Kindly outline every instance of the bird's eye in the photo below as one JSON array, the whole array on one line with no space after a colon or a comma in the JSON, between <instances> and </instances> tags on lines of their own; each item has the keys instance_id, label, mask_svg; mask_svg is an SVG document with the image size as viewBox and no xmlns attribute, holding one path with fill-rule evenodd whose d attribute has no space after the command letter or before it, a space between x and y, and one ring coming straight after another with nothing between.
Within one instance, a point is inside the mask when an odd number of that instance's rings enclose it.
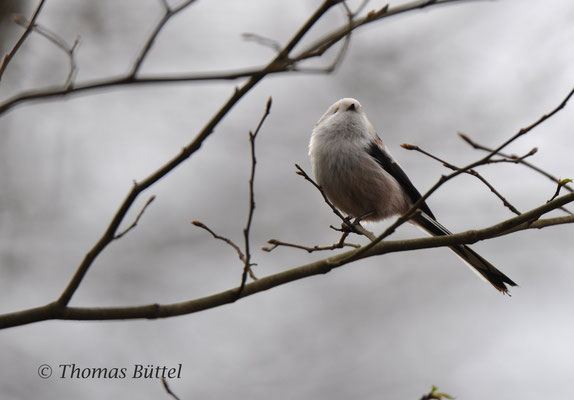
<instances>
[{"instance_id":1,"label":"bird's eye","mask_svg":"<svg viewBox=\"0 0 574 400\"><path fill-rule=\"evenodd\" d=\"M339 108L337 105L335 108L334 106L333 113L334 115L339 109Z\"/></svg>"}]
</instances>

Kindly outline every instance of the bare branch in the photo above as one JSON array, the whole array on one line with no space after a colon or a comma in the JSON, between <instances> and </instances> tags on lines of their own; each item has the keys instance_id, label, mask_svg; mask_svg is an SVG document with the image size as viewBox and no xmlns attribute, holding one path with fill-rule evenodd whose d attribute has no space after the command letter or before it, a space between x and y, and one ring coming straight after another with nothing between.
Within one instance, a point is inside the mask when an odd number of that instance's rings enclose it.
<instances>
[{"instance_id":1,"label":"bare branch","mask_svg":"<svg viewBox=\"0 0 574 400\"><path fill-rule=\"evenodd\" d=\"M528 229L539 229L550 226L574 223L574 216L565 216L556 218L540 219L541 216L566 204L574 202L574 193L569 193L529 211L486 228L449 235L405 240L385 241L372 246L365 252L366 246L261 278L246 284L241 293L242 298L291 282L312 276L323 274L356 260L389 253L475 243L479 241L501 236ZM70 320L104 320L149 319L165 318L195 313L237 301L238 287L223 292L183 302L163 305L153 304L131 307L110 307L106 308L90 307L66 307L57 302L50 303L43 306L11 313L0 315L0 329L53 319Z\"/></svg>"},{"instance_id":2,"label":"bare branch","mask_svg":"<svg viewBox=\"0 0 574 400\"><path fill-rule=\"evenodd\" d=\"M145 43L136 59L128 76L128 79L134 80L140 69L145 59L149 53L156 39L164 27L171 18L184 9L196 1L197 0L189 0L185 1L176 8L171 8L166 0L162 0L165 11L162 17L155 27Z\"/></svg>"},{"instance_id":3,"label":"bare branch","mask_svg":"<svg viewBox=\"0 0 574 400\"><path fill-rule=\"evenodd\" d=\"M298 62L304 59L314 57L320 57L329 49L337 42L329 42L312 53L306 54L304 58L297 57L292 60L294 71L310 73L329 73L333 72L343 59L350 45L351 34L353 30L351 28L348 33L344 36L344 40L335 57L329 65L321 67L314 67L301 68L296 65ZM341 2L346 12L348 20L348 27L351 27L353 23L353 19L360 10L360 9L353 13L347 5L346 1ZM369 0L367 0L362 3L364 4Z\"/></svg>"},{"instance_id":4,"label":"bare branch","mask_svg":"<svg viewBox=\"0 0 574 400\"><path fill-rule=\"evenodd\" d=\"M348 230L347 232L343 232L343 234L338 242L328 246L308 246L291 243L282 241L275 239L269 239L267 242L273 246L270 247L264 246L260 248L264 251L269 252L280 246L302 249L310 253L317 251L321 251L330 250L340 249L344 247L349 247L358 248L361 246L357 244L347 243L345 241L350 232Z\"/></svg>"},{"instance_id":5,"label":"bare branch","mask_svg":"<svg viewBox=\"0 0 574 400\"><path fill-rule=\"evenodd\" d=\"M239 297L246 283L248 274L254 279L256 279L251 269L254 264L251 263L250 240L250 232L255 206L254 182L256 166L255 141L263 124L270 112L272 104L272 98L269 96L265 110L254 132L249 131L251 162L251 166L249 182L249 210L246 225L243 231L245 251L244 269L243 270L240 287L239 288L238 295Z\"/></svg>"},{"instance_id":6,"label":"bare branch","mask_svg":"<svg viewBox=\"0 0 574 400\"><path fill-rule=\"evenodd\" d=\"M535 171L551 180L559 185L557 190L561 189L562 187L573 193L574 189L566 183L561 185L564 180L556 177L539 167L525 160L529 156L537 152L537 148L533 148L530 152L523 156L519 156L511 154L510 155L499 151L494 154L504 157L503 159L497 161L504 161L523 165ZM466 142L474 148L492 153L496 150L480 144L474 141L467 135L459 131L459 136ZM565 207L560 207L561 210L573 216L573 213Z\"/></svg>"},{"instance_id":7,"label":"bare branch","mask_svg":"<svg viewBox=\"0 0 574 400\"><path fill-rule=\"evenodd\" d=\"M574 87L558 106L554 108L551 112L542 116L536 121L530 125L524 128L520 129L517 133L491 152L486 158L490 158L495 155L499 153L500 151L520 137L528 133L535 128L540 125L548 119L564 108L570 99L574 94Z\"/></svg>"},{"instance_id":8,"label":"bare branch","mask_svg":"<svg viewBox=\"0 0 574 400\"><path fill-rule=\"evenodd\" d=\"M269 97L267 102L265 111L260 120L254 132L249 131L249 135L251 154L251 166L249 182L249 210L246 225L243 231L244 243L244 252L234 242L227 238L217 234L204 224L198 221L192 221L191 223L208 231L215 238L225 242L235 249L238 254L239 258L244 264L240 287L237 295L240 296L242 290L245 285L248 276L255 280L257 279L251 268L251 267L257 264L251 263L250 240L250 232L255 206L254 186L255 170L257 161L255 154L255 140L265 120L270 112L273 98Z\"/></svg>"},{"instance_id":9,"label":"bare branch","mask_svg":"<svg viewBox=\"0 0 574 400\"><path fill-rule=\"evenodd\" d=\"M390 9L386 6L379 10L376 18L369 17L370 13L365 17L346 24L312 45L294 57L289 55L303 37L322 16L333 6L343 1L341 0L325 0L317 10L288 43L267 66L239 70L219 72L193 73L170 75L140 76L139 71L152 46L155 39L168 20L167 15L172 16L190 4L189 0L174 9L164 6L166 11L143 47L132 68L131 72L123 76L106 78L77 84L72 88L53 87L39 90L24 91L0 103L0 115L16 106L23 103L35 100L44 100L103 89L115 88L123 86L228 80L236 80L242 78L254 78L258 80L269 74L284 73L331 73L340 62L345 52L348 43L343 45L335 59L329 66L320 68L297 68L297 62L319 56L344 38L348 42L348 35L355 29L373 21L430 6L443 4L451 2L462 2L471 0L440 0L414 1Z\"/></svg>"},{"instance_id":10,"label":"bare branch","mask_svg":"<svg viewBox=\"0 0 574 400\"><path fill-rule=\"evenodd\" d=\"M521 213L503 196L481 175L474 169L470 169L468 170L463 170L463 172L475 177L485 184L491 191L494 194L498 197L509 210L518 215ZM450 163L445 161L438 157L422 149L418 146L405 143L401 144L404 149L417 151L433 159L442 163L445 167L455 171L461 169ZM488 162L484 163L488 165Z\"/></svg>"},{"instance_id":11,"label":"bare branch","mask_svg":"<svg viewBox=\"0 0 574 400\"><path fill-rule=\"evenodd\" d=\"M520 129L519 132L504 142L504 143L481 159L470 164L463 168L457 170L446 176L441 176L439 180L423 195L412 205L410 209L401 216L374 240L365 246L357 250L356 254L351 255L349 261L356 259L371 250L374 246L393 233L400 226L406 222L415 215L421 205L433 193L445 183L468 170L472 169L487 162L505 147L538 126L564 108L567 103L574 93L574 89L572 89L567 96L563 99L561 103L549 113L542 116L535 122L525 128Z\"/></svg>"},{"instance_id":12,"label":"bare branch","mask_svg":"<svg viewBox=\"0 0 574 400\"><path fill-rule=\"evenodd\" d=\"M56 303L63 308L68 304L95 259L107 246L113 239L119 226L139 194L154 184L186 160L200 148L204 140L211 135L214 129L240 99L261 81L267 74L266 69L260 74L254 75L241 87L236 89L231 96L190 143L177 155L142 181L134 185L116 212L103 235L86 255L60 297ZM311 28L333 5L333 1L325 0L324 2L298 31L280 54L267 66L271 68L285 58L289 52L303 37Z\"/></svg>"},{"instance_id":13,"label":"bare branch","mask_svg":"<svg viewBox=\"0 0 574 400\"><path fill-rule=\"evenodd\" d=\"M16 43L10 52L4 55L0 64L0 81L7 67L10 62L22 45L32 31L35 23L43 6L44 6L46 0L40 0L30 20L28 25L25 30Z\"/></svg>"},{"instance_id":14,"label":"bare branch","mask_svg":"<svg viewBox=\"0 0 574 400\"><path fill-rule=\"evenodd\" d=\"M358 28L388 17L398 15L406 12L433 6L456 2L469 1L467 0L426 0L422 1L413 1L390 8L388 4L377 10L370 11L365 17L353 19L352 23L342 27L328 34L309 45L293 58L296 60L302 60L314 57L318 52L322 54L327 49L342 39L350 33Z\"/></svg>"},{"instance_id":15,"label":"bare branch","mask_svg":"<svg viewBox=\"0 0 574 400\"><path fill-rule=\"evenodd\" d=\"M328 198L321 187L297 164L295 164L296 169L296 173L301 176L307 181L311 183L321 194L325 202L331 209L335 215L341 219L344 223L348 223L349 219L343 216L337 208L333 204Z\"/></svg>"},{"instance_id":16,"label":"bare branch","mask_svg":"<svg viewBox=\"0 0 574 400\"><path fill-rule=\"evenodd\" d=\"M281 51L281 45L278 41L263 36L255 33L246 32L241 34L244 40L254 42L262 46L267 47L272 49L277 53Z\"/></svg>"},{"instance_id":17,"label":"bare branch","mask_svg":"<svg viewBox=\"0 0 574 400\"><path fill-rule=\"evenodd\" d=\"M321 187L297 164L295 164L296 169L297 169L296 173L301 176L307 181L311 183L321 194L326 204L330 207L333 212L338 217L342 220L343 227L342 231L348 231L356 233L360 235L364 235L371 241L375 239L375 235L371 232L365 229L360 223L361 217L352 222L350 218L342 215L341 213L333 204L328 198Z\"/></svg>"},{"instance_id":18,"label":"bare branch","mask_svg":"<svg viewBox=\"0 0 574 400\"><path fill-rule=\"evenodd\" d=\"M510 155L499 151L495 154L505 158L512 162L518 163L523 165L541 174L556 183L560 183L561 179L554 176L546 171L535 165L524 160L525 157L519 157L515 155ZM488 147L480 144L471 139L469 136L459 131L458 135L466 142L474 148L485 151L490 153L494 152L494 149ZM573 192L574 190L572 187L566 184L562 186L568 191Z\"/></svg>"},{"instance_id":19,"label":"bare branch","mask_svg":"<svg viewBox=\"0 0 574 400\"><path fill-rule=\"evenodd\" d=\"M71 46L61 37L47 28L37 24L32 25L33 30L51 42L66 53L68 57L70 66L64 85L67 90L71 89L73 85L73 79L77 73L77 65L75 59L75 52L78 47L80 40L79 35ZM17 15L14 19L15 22L20 25L25 27L30 26L30 22L22 15Z\"/></svg>"},{"instance_id":20,"label":"bare branch","mask_svg":"<svg viewBox=\"0 0 574 400\"><path fill-rule=\"evenodd\" d=\"M120 239L122 237L130 231L136 227L140 219L147 208L155 199L155 195L152 195L145 204L140 211L136 217L136 218L132 224L122 232L116 234L113 239L116 240Z\"/></svg>"},{"instance_id":21,"label":"bare branch","mask_svg":"<svg viewBox=\"0 0 574 400\"><path fill-rule=\"evenodd\" d=\"M238 246L230 239L226 237L217 234L211 229L201 222L196 220L190 222L192 223L192 224L207 231L208 232L216 239L221 240L229 245L237 252L239 259L244 263L246 259L244 254Z\"/></svg>"},{"instance_id":22,"label":"bare branch","mask_svg":"<svg viewBox=\"0 0 574 400\"><path fill-rule=\"evenodd\" d=\"M547 201L547 203L553 200L558 196L560 192L562 187L573 181L570 179L564 179L559 181L555 192L553 196Z\"/></svg>"},{"instance_id":23,"label":"bare branch","mask_svg":"<svg viewBox=\"0 0 574 400\"><path fill-rule=\"evenodd\" d=\"M328 272L335 268L359 259L392 252L459 244L468 244L517 231L574 222L574 216L541 220L542 215L574 200L574 193L559 197L540 207L488 228L440 237L435 237L405 241L380 241L415 214L419 205L445 182L469 169L488 161L506 145L552 116L565 105L572 93L552 112L520 132L484 158L439 180L406 214L402 216L390 227L366 246L273 275L248 283L244 275L239 287L205 297L179 303L164 305L155 304L133 307L91 308L69 307L69 303L94 261L110 242L127 232L118 233L119 228L133 204L141 193L164 177L197 151L219 123L247 93L269 74L292 70L294 58L291 54L307 33L323 15L342 0L325 0L285 46L265 67L253 70L249 73L194 75L182 78L191 80L250 78L237 89L182 151L141 181L133 186L115 213L101 237L87 253L58 300L40 307L0 316L0 328L21 325L51 319L93 320L147 318L161 318L192 313L234 302L241 298L299 279ZM137 76L141 66L151 49L153 42L165 24L160 21L144 46L130 74L126 76L102 81L78 87L24 94L9 100L0 107L1 113L24 101L70 94L92 89L138 83L155 83L181 80L182 77L163 77L142 79ZM321 45L316 48L308 47L309 55L318 49L327 49L349 34L353 29L374 19L436 4L443 4L457 0L417 1L390 9L386 6L360 20L355 20L343 29L342 35L327 37L327 42L315 42ZM255 203L253 199L253 184L255 160L253 144L252 160L253 164L250 186L250 212L244 233L246 237L246 249L249 249L248 237ZM161 0L167 14L179 12L194 0L189 0L172 9L166 0ZM244 274L252 265L245 254ZM343 221L353 230L354 224L343 217ZM135 220L134 227L142 213L143 209Z\"/></svg>"}]
</instances>

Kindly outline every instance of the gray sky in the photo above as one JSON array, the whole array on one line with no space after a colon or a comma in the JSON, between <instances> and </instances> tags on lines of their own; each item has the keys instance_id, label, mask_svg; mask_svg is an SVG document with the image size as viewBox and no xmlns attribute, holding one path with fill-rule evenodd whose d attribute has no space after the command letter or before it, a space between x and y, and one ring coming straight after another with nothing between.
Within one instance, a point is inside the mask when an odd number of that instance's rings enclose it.
<instances>
[{"instance_id":1,"label":"gray sky","mask_svg":"<svg viewBox=\"0 0 574 400\"><path fill-rule=\"evenodd\" d=\"M567 398L573 395L574 358L572 304L572 227L560 226L479 243L472 246L519 284L509 299L481 281L445 248L393 254L357 262L322 276L292 283L213 310L162 321L93 322L51 321L5 330L0 341L3 374L0 378L1 398L94 399L113 397L168 398L158 379L61 379L58 364L133 370L133 364L182 366L182 377L169 382L181 399L212 398L417 399L433 385L461 399L505 398L510 399ZM574 83L574 5L569 1L506 0L474 2L431 8L374 24L354 33L349 51L339 69L331 75L283 75L267 78L233 109L198 153L141 196L133 211L133 217L151 194L158 196L133 232L109 247L97 260L71 302L76 306L114 306L183 301L231 288L239 283L241 266L234 251L188 223L195 218L240 243L246 216L249 163L248 131L255 128L269 95L274 97L273 109L257 141L256 211L252 237L255 272L261 277L327 256L282 248L270 254L258 250L270 238L309 244L328 244L338 239L328 224L339 224L313 188L294 173L295 162L311 173L306 149L313 125L329 105L344 96L360 100L372 123L419 190L425 191L447 170L433 160L398 147L403 142L413 143L455 164L464 165L482 155L457 138L460 130L485 145L495 146L558 105ZM0 312L8 312L51 302L61 293L85 253L99 237L133 182L150 174L188 143L233 91L235 83L122 88L52 101L28 103L0 117ZM252 32L285 43L318 5L319 1L199 1L174 19L162 33L141 72L153 74L233 69L262 65L273 57L273 50L242 39L241 33ZM125 73L162 11L158 1L48 1L38 21L71 42L80 34L77 82ZM492 225L513 215L478 181L463 176L445 185L428 203L441 222L455 232ZM26 89L62 83L67 73L66 55L42 38L33 34L2 78L1 100ZM562 178L573 177L571 128L574 123L574 103L507 150L518 155L539 147L531 162ZM480 171L522 212L542 204L554 194L555 184L518 165L487 166ZM310 34L308 41L346 22L344 12L335 9ZM36 373L40 364L51 364L55 376L43 381ZM404 225L394 238L419 237L419 230ZM387 222L368 226L378 233ZM311 65L325 65L332 53ZM372 0L366 10L383 5ZM19 31L5 39L12 43Z\"/></svg>"}]
</instances>

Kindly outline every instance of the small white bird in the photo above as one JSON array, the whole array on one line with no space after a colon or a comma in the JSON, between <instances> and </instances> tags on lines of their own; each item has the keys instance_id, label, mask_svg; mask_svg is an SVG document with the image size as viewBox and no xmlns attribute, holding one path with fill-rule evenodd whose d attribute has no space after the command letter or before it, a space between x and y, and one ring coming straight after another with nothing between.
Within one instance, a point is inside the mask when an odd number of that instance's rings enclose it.
<instances>
[{"instance_id":1,"label":"small white bird","mask_svg":"<svg viewBox=\"0 0 574 400\"><path fill-rule=\"evenodd\" d=\"M327 197L338 209L352 217L373 221L378 221L396 215L403 215L421 196L402 169L393 158L369 121L360 103L353 98L344 98L333 104L318 121L313 130L309 146L309 152L315 177ZM503 293L508 293L507 285L516 286L515 282L466 245L456 245L450 247L472 270ZM439 224L427 204L423 202L419 208L419 212L410 221L435 237L451 234L446 228Z\"/></svg>"}]
</instances>

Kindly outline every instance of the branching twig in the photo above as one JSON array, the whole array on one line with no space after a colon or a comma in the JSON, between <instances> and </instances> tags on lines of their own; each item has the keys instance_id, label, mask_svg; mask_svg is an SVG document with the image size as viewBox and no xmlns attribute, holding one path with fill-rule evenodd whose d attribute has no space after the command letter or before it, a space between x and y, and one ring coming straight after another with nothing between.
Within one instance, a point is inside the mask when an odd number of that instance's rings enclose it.
<instances>
[{"instance_id":1,"label":"branching twig","mask_svg":"<svg viewBox=\"0 0 574 400\"><path fill-rule=\"evenodd\" d=\"M481 175L474 169L463 170L463 172L475 177L485 184L491 191L494 194L498 197L509 210L518 215L521 213L503 196L495 189L493 185L489 182ZM455 171L460 169L460 168L422 149L418 146L405 143L402 143L401 147L408 150L414 150L419 152L443 164L445 167ZM488 165L488 162L484 163Z\"/></svg>"},{"instance_id":2,"label":"branching twig","mask_svg":"<svg viewBox=\"0 0 574 400\"><path fill-rule=\"evenodd\" d=\"M226 237L217 234L211 229L200 221L195 220L190 222L192 223L192 224L207 231L208 232L216 239L220 240L226 243L232 247L237 253L239 258L244 263L246 259L244 254L240 248L230 239Z\"/></svg>"},{"instance_id":3,"label":"branching twig","mask_svg":"<svg viewBox=\"0 0 574 400\"><path fill-rule=\"evenodd\" d=\"M558 182L556 190L554 194L547 202L547 203L553 200L558 196L560 192L562 187L573 181L570 179L563 179ZM568 210L565 210L571 214Z\"/></svg>"},{"instance_id":4,"label":"branching twig","mask_svg":"<svg viewBox=\"0 0 574 400\"><path fill-rule=\"evenodd\" d=\"M401 216L374 240L369 243L365 246L357 250L356 253L349 256L348 262L355 260L368 252L377 244L393 233L400 226L413 217L423 202L446 182L463 173L468 170L472 169L489 161L495 155L508 145L538 126L564 108L568 101L574 94L574 89L572 89L559 105L553 109L550 113L544 115L535 122L528 126L519 130L516 134L481 159L470 164L463 168L457 170L448 175L444 175L418 200L411 206L409 210Z\"/></svg>"},{"instance_id":5,"label":"branching twig","mask_svg":"<svg viewBox=\"0 0 574 400\"><path fill-rule=\"evenodd\" d=\"M546 171L535 165L524 160L525 157L519 157L515 155L511 155L498 151L496 154L503 157L511 162L521 164L537 172L546 177L555 183L560 184L563 180L554 176ZM467 135L459 131L459 136L466 142L474 148L477 149L489 152L493 152L493 149L477 143L473 140ZM571 192L573 192L574 188L567 184L563 184L562 187ZM564 209L567 213L572 213L566 209Z\"/></svg>"},{"instance_id":6,"label":"branching twig","mask_svg":"<svg viewBox=\"0 0 574 400\"><path fill-rule=\"evenodd\" d=\"M28 25L25 30L16 43L10 52L4 55L0 64L0 81L8 65L12 59L18 51L28 36L32 32L35 23L44 4L46 0L40 0L30 20Z\"/></svg>"},{"instance_id":7,"label":"branching twig","mask_svg":"<svg viewBox=\"0 0 574 400\"><path fill-rule=\"evenodd\" d=\"M77 73L77 65L75 59L75 52L77 49L81 38L77 37L72 45L70 45L62 38L50 30L38 24L33 24L32 26L33 30L51 42L66 53L68 57L70 66L64 85L67 90L71 89L73 84L73 79ZM25 27L30 26L30 21L27 21L23 15L16 15L14 18L15 23Z\"/></svg>"},{"instance_id":8,"label":"branching twig","mask_svg":"<svg viewBox=\"0 0 574 400\"><path fill-rule=\"evenodd\" d=\"M237 295L239 297L245 285L248 276L255 280L257 279L251 268L255 264L251 262L250 241L250 231L255 208L254 182L256 166L255 143L256 138L263 124L270 112L273 98L269 97L265 110L254 132L249 130L249 135L251 155L251 165L249 181L249 210L246 225L243 231L244 243L244 249L243 251L230 239L217 234L204 224L198 221L192 221L193 224L207 231L216 239L222 240L235 249L238 254L239 258L244 264L241 281Z\"/></svg>"},{"instance_id":9,"label":"branching twig","mask_svg":"<svg viewBox=\"0 0 574 400\"><path fill-rule=\"evenodd\" d=\"M211 135L214 129L238 101L262 80L267 75L265 71L260 74L252 76L245 84L235 90L230 98L223 104L219 110L196 136L193 141L183 148L181 152L142 181L134 185L116 212L102 236L86 255L78 267L74 275L56 303L62 309L66 308L73 295L78 288L93 262L113 239L119 226L139 194L157 182L182 163L198 150L205 139ZM276 58L268 65L269 69L281 62L319 19L333 6L333 1L325 0L322 4L301 28L297 32Z\"/></svg>"},{"instance_id":10,"label":"branching twig","mask_svg":"<svg viewBox=\"0 0 574 400\"><path fill-rule=\"evenodd\" d=\"M556 177L539 167L525 160L526 157L532 154L535 149L523 156L510 155L499 151L495 153L508 162L519 164L523 165L541 174L559 185L559 188L564 188L570 192L574 191L572 187L567 184L560 185L564 180ZM474 148L485 151L490 153L494 151L493 149L477 143L467 135L459 131L459 136L466 142ZM565 207L560 207L561 210L573 216L573 213Z\"/></svg>"},{"instance_id":11,"label":"branching twig","mask_svg":"<svg viewBox=\"0 0 574 400\"><path fill-rule=\"evenodd\" d=\"M304 58L294 58L292 61L294 71L310 73L330 73L334 71L341 62L349 47L351 38L352 29L351 28L344 37L343 42L332 62L326 66L320 67L305 67L307 68L297 67L298 62L304 59ZM334 42L326 42L323 46L319 48L312 53L305 55L305 58L321 57L324 53L334 45ZM352 27L354 17L361 11L359 7L358 11L352 12L344 0L341 2L346 12L348 20L348 27ZM363 7L369 1L367 0L363 2Z\"/></svg>"},{"instance_id":12,"label":"branching twig","mask_svg":"<svg viewBox=\"0 0 574 400\"><path fill-rule=\"evenodd\" d=\"M116 240L120 239L122 237L130 231L136 227L140 219L147 208L155 199L155 195L152 195L145 204L140 211L131 225L122 232L116 234L113 239Z\"/></svg>"},{"instance_id":13,"label":"branching twig","mask_svg":"<svg viewBox=\"0 0 574 400\"><path fill-rule=\"evenodd\" d=\"M569 193L529 211L486 228L478 230L473 230L451 235L404 240L388 241L375 244L365 251L366 246L261 278L246 284L241 294L241 298L308 277L327 273L334 269L356 260L389 253L473 243L483 240L510 234L518 231L574 223L574 216L567 216L544 219L539 218L565 204L574 202L574 193ZM43 306L6 314L0 315L0 329L54 319L71 320L102 320L151 319L164 318L195 313L237 301L238 288L183 302L163 305L153 304L131 307L61 307L56 301Z\"/></svg>"},{"instance_id":14,"label":"branching twig","mask_svg":"<svg viewBox=\"0 0 574 400\"><path fill-rule=\"evenodd\" d=\"M351 24L348 24L322 37L302 50L293 59L298 61L315 57L317 53L322 54L322 52L348 35L350 32L374 22L385 18L403 13L407 11L455 2L462 2L459 0L424 0L406 3L390 8L388 4L377 10L370 11L366 16L359 18L354 18Z\"/></svg>"},{"instance_id":15,"label":"branching twig","mask_svg":"<svg viewBox=\"0 0 574 400\"><path fill-rule=\"evenodd\" d=\"M240 287L205 297L179 303L165 305L153 304L131 307L92 308L70 307L69 303L94 261L109 244L117 237L119 228L128 212L140 194L172 171L197 151L219 123L242 98L266 76L273 73L292 71L295 62L312 57L319 50L327 49L344 38L356 28L381 18L437 4L443 4L457 0L438 0L416 1L392 8L385 7L362 18L357 19L300 52L299 58L291 54L307 33L327 12L342 0L324 0L314 13L299 29L292 38L265 67L231 73L168 77L138 77L140 67L150 51L153 42L166 22L159 22L141 51L130 73L125 76L85 84L65 89L58 88L20 94L0 105L0 114L24 101L50 98L89 90L133 84L175 82L183 80L234 79L241 77L248 78L229 98L196 135L192 141L170 160L139 182L135 183L113 216L102 236L87 253L58 300L43 306L8 314L0 315L0 328L21 325L50 319L99 320L145 318L161 318L192 313L230 303L247 296L299 279L328 272L335 268L361 258L392 252L459 244L467 244L517 231L574 222L574 216L539 220L542 215L574 200L574 193L559 197L542 206L489 228L440 237L378 243L414 214L421 203L446 181L464 172L458 170L440 180L404 215L393 225L366 246L273 275L248 283L243 279ZM565 105L572 94L572 91L558 108L523 130L484 158L489 159L509 143L552 116ZM162 0L167 15L176 13L194 1L188 0L172 10L166 0ZM33 24L44 1L41 1L30 23ZM19 42L23 41L32 29L30 25ZM2 61L2 73L7 63L13 55ZM473 163L464 169L469 169L479 164ZM247 270L252 264L246 261ZM11 53L17 52L16 46Z\"/></svg>"},{"instance_id":16,"label":"branching twig","mask_svg":"<svg viewBox=\"0 0 574 400\"><path fill-rule=\"evenodd\" d=\"M170 75L141 76L139 72L142 64L149 52L155 39L163 27L172 16L190 4L189 0L173 10L163 1L166 12L153 31L140 52L130 72L122 76L110 77L95 81L90 81L75 85L70 88L52 87L47 89L24 91L0 103L0 115L20 104L34 100L44 100L92 91L134 85L144 85L189 82L202 82L206 81L233 80L248 78L259 80L269 74L298 72L303 73L329 73L335 68L344 53L345 44L332 64L323 68L297 68L297 62L319 56L341 40L347 37L353 30L384 18L431 6L454 2L461 2L470 0L438 0L414 1L391 8L387 6L376 12L375 17L371 12L365 17L353 20L352 24L348 23L321 39L315 42L297 55L293 56L290 54L306 33L327 11L343 0L324 0L318 10L302 28L280 52L274 60L265 66L240 70L221 72L193 73Z\"/></svg>"},{"instance_id":17,"label":"branching twig","mask_svg":"<svg viewBox=\"0 0 574 400\"><path fill-rule=\"evenodd\" d=\"M165 10L163 15L146 41L135 61L127 78L129 80L134 80L140 69L145 59L149 53L156 39L161 31L169 20L178 13L197 0L187 0L185 1L175 8L170 7L166 0L162 0L162 4Z\"/></svg>"},{"instance_id":18,"label":"branching twig","mask_svg":"<svg viewBox=\"0 0 574 400\"><path fill-rule=\"evenodd\" d=\"M344 231L348 230L355 233L366 236L371 241L375 239L375 236L369 231L364 228L360 223L360 217L355 222L351 222L350 218L342 215L341 213L333 204L328 198L321 187L297 164L295 164L296 169L296 173L301 176L307 181L311 183L321 194L326 204L330 207L334 214L342 220L343 226L342 230Z\"/></svg>"},{"instance_id":19,"label":"branching twig","mask_svg":"<svg viewBox=\"0 0 574 400\"><path fill-rule=\"evenodd\" d=\"M256 164L257 163L255 151L255 140L263 124L270 112L272 104L272 98L269 96L265 110L254 132L249 131L251 162L251 166L249 182L249 210L246 225L243 231L245 251L244 269L243 270L240 287L239 286L238 296L240 296L246 283L248 274L254 279L256 279L251 268L255 264L251 263L250 240L250 232L255 206L254 183Z\"/></svg>"},{"instance_id":20,"label":"branching twig","mask_svg":"<svg viewBox=\"0 0 574 400\"><path fill-rule=\"evenodd\" d=\"M261 247L262 251L271 252L276 248L280 246L291 247L301 249L306 251L310 253L317 251L333 250L338 249L345 247L349 247L358 248L361 246L357 244L347 243L345 241L350 232L346 231L348 232L343 232L342 236L338 242L328 246L308 246L291 243L277 240L278 239L269 239L267 242L273 246L268 247L266 246Z\"/></svg>"},{"instance_id":21,"label":"branching twig","mask_svg":"<svg viewBox=\"0 0 574 400\"><path fill-rule=\"evenodd\" d=\"M370 240L375 240L375 235L363 227L360 223L360 218L358 218L353 221L348 217L344 217L328 198L321 187L297 164L295 164L297 174L301 176L315 187L321 194L325 202L342 222L342 228L336 228L331 226L332 229L342 232L342 236L340 237L339 241L331 245L325 246L313 245L315 246L309 246L286 242L275 239L269 239L267 242L273 246L264 246L260 249L264 251L270 252L280 246L302 249L310 253L317 251L333 250L345 247L350 247L359 248L361 245L346 243L345 240L351 232L365 236Z\"/></svg>"}]
</instances>

